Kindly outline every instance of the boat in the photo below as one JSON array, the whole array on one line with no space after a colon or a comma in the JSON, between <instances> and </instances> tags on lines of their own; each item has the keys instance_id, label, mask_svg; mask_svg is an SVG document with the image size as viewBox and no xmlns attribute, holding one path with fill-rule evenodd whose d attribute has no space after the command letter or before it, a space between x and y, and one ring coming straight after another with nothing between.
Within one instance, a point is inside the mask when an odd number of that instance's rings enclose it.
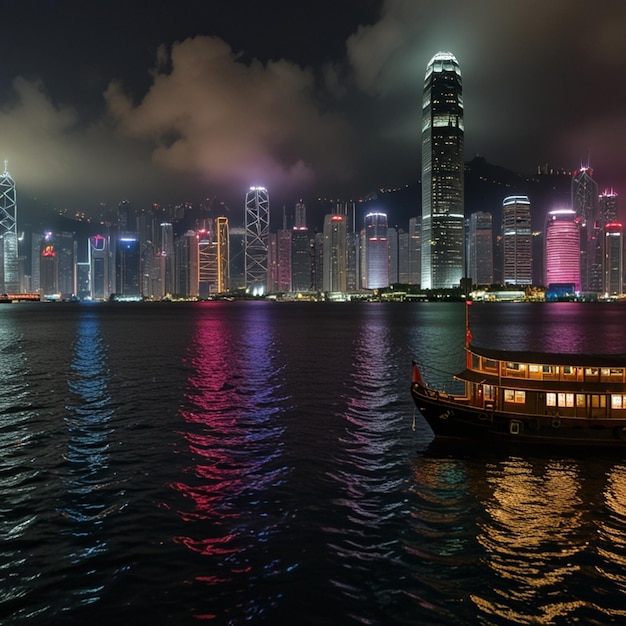
<instances>
[{"instance_id":1,"label":"boat","mask_svg":"<svg viewBox=\"0 0 626 626\"><path fill-rule=\"evenodd\" d=\"M0 294L0 303L12 303L12 299L10 298L8 294L4 293L2 294Z\"/></svg>"},{"instance_id":2,"label":"boat","mask_svg":"<svg viewBox=\"0 0 626 626\"><path fill-rule=\"evenodd\" d=\"M626 354L589 355L497 350L474 345L468 328L465 343L465 369L452 377L464 383L464 393L453 394L433 388L424 381L418 364L413 360L411 394L417 409L431 428L436 440L471 440L488 443L509 442L591 446L626 447Z\"/></svg>"}]
</instances>

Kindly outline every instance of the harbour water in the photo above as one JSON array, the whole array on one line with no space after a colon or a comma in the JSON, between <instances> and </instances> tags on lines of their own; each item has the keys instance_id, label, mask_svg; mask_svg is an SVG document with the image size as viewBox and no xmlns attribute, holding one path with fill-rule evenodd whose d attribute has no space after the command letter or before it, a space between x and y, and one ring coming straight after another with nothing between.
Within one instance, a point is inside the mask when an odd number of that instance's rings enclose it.
<instances>
[{"instance_id":1,"label":"harbour water","mask_svg":"<svg viewBox=\"0 0 626 626\"><path fill-rule=\"evenodd\" d=\"M412 358L417 359L428 382L450 386L450 375L462 367L466 309L462 303L233 303L139 304L21 303L1 307L0 319L0 623L7 624L191 624L451 624L620 624L626 617L626 460L620 453L451 449L435 445L428 427L415 412L409 392ZM552 304L476 304L470 307L470 324L475 343L497 347L575 352L626 352L625 305L556 303Z\"/></svg>"}]
</instances>

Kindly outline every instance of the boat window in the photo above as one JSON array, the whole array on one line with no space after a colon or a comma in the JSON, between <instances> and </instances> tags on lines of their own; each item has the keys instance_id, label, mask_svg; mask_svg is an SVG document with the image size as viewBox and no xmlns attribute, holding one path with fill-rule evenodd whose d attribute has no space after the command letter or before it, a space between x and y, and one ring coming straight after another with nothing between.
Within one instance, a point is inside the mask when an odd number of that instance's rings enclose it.
<instances>
[{"instance_id":1,"label":"boat window","mask_svg":"<svg viewBox=\"0 0 626 626\"><path fill-rule=\"evenodd\" d=\"M485 385L483 386L484 394L484 399L487 400L495 400L495 387L491 385Z\"/></svg>"},{"instance_id":2,"label":"boat window","mask_svg":"<svg viewBox=\"0 0 626 626\"><path fill-rule=\"evenodd\" d=\"M622 394L611 394L611 409L621 409L626 408L626 395Z\"/></svg>"},{"instance_id":3,"label":"boat window","mask_svg":"<svg viewBox=\"0 0 626 626\"><path fill-rule=\"evenodd\" d=\"M591 398L591 407L594 408L605 408L606 406L606 396L602 395L592 395Z\"/></svg>"},{"instance_id":4,"label":"boat window","mask_svg":"<svg viewBox=\"0 0 626 626\"><path fill-rule=\"evenodd\" d=\"M542 365L542 379L556 379L558 376L558 368L554 366Z\"/></svg>"},{"instance_id":5,"label":"boat window","mask_svg":"<svg viewBox=\"0 0 626 626\"><path fill-rule=\"evenodd\" d=\"M557 399L556 397L556 393L552 392L548 392L547 394L546 392L546 405L554 407L558 404L556 404Z\"/></svg>"},{"instance_id":6,"label":"boat window","mask_svg":"<svg viewBox=\"0 0 626 626\"><path fill-rule=\"evenodd\" d=\"M601 381L621 381L623 377L623 370L620 368L601 368Z\"/></svg>"},{"instance_id":7,"label":"boat window","mask_svg":"<svg viewBox=\"0 0 626 626\"><path fill-rule=\"evenodd\" d=\"M563 366L563 379L566 380L576 380L578 377L578 368L571 366Z\"/></svg>"},{"instance_id":8,"label":"boat window","mask_svg":"<svg viewBox=\"0 0 626 626\"><path fill-rule=\"evenodd\" d=\"M539 366L535 364L530 364L529 367L529 371L532 373L538 373L540 370Z\"/></svg>"},{"instance_id":9,"label":"boat window","mask_svg":"<svg viewBox=\"0 0 626 626\"><path fill-rule=\"evenodd\" d=\"M558 407L574 407L574 393L565 393L561 392L557 394Z\"/></svg>"},{"instance_id":10,"label":"boat window","mask_svg":"<svg viewBox=\"0 0 626 626\"><path fill-rule=\"evenodd\" d=\"M597 378L599 372L598 368L591 367L587 367L586 369L585 367L585 377L589 379L590 378Z\"/></svg>"},{"instance_id":11,"label":"boat window","mask_svg":"<svg viewBox=\"0 0 626 626\"><path fill-rule=\"evenodd\" d=\"M579 408L584 408L586 405L586 398L585 394L576 394L576 407Z\"/></svg>"},{"instance_id":12,"label":"boat window","mask_svg":"<svg viewBox=\"0 0 626 626\"><path fill-rule=\"evenodd\" d=\"M506 389L504 391L504 401L512 403L525 403L525 391Z\"/></svg>"},{"instance_id":13,"label":"boat window","mask_svg":"<svg viewBox=\"0 0 626 626\"><path fill-rule=\"evenodd\" d=\"M498 367L498 362L494 360L490 359L484 359L483 363L485 371L486 370L490 370L497 371Z\"/></svg>"},{"instance_id":14,"label":"boat window","mask_svg":"<svg viewBox=\"0 0 626 626\"><path fill-rule=\"evenodd\" d=\"M506 364L507 374L511 376L518 377L524 377L526 369L526 364L514 362L507 362Z\"/></svg>"}]
</instances>

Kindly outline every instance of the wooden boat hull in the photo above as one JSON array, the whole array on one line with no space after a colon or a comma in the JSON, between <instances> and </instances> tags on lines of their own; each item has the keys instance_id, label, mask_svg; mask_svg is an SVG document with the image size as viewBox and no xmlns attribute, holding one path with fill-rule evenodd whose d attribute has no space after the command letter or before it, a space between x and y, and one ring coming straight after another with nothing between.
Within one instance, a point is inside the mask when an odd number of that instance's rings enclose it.
<instances>
[{"instance_id":1,"label":"wooden boat hull","mask_svg":"<svg viewBox=\"0 0 626 626\"><path fill-rule=\"evenodd\" d=\"M427 422L437 439L446 440L473 440L486 443L493 442L527 443L595 447L626 447L626 419L599 419L506 413L499 411L489 411L463 403L463 397L441 393L433 390L422 382L414 380L411 385L411 394L417 408Z\"/></svg>"}]
</instances>

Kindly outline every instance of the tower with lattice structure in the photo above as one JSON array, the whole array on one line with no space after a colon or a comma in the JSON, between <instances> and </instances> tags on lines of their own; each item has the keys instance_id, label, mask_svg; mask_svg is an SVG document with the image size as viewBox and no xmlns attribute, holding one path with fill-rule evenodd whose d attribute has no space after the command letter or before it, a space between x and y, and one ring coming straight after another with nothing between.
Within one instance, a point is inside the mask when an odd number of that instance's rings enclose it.
<instances>
[{"instance_id":1,"label":"tower with lattice structure","mask_svg":"<svg viewBox=\"0 0 626 626\"><path fill-rule=\"evenodd\" d=\"M0 246L2 263L0 281L2 293L19 293L19 288L17 218L17 209L15 183L7 170L7 161L5 161L4 171L0 177Z\"/></svg>"},{"instance_id":2,"label":"tower with lattice structure","mask_svg":"<svg viewBox=\"0 0 626 626\"><path fill-rule=\"evenodd\" d=\"M245 211L245 241L244 245L245 267L245 286L247 291L255 295L262 295L267 292L268 251L269 237L269 222L270 218L269 207L269 196L267 190L263 187L251 187L246 196Z\"/></svg>"}]
</instances>

